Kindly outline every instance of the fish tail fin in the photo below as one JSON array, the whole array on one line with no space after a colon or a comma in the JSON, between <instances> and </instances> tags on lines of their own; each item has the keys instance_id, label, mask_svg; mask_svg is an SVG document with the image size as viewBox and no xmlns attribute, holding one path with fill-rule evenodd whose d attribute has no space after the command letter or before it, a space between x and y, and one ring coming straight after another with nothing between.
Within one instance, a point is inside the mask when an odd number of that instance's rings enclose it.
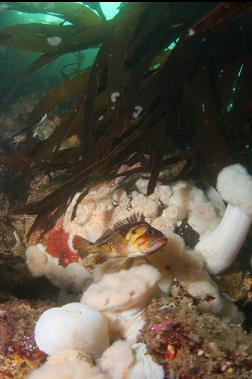
<instances>
[{"instance_id":1,"label":"fish tail fin","mask_svg":"<svg viewBox=\"0 0 252 379\"><path fill-rule=\"evenodd\" d=\"M82 237L78 235L76 235L73 237L72 244L73 246L76 251L83 257L87 256L90 252L90 246L94 245L93 244L87 240Z\"/></svg>"}]
</instances>

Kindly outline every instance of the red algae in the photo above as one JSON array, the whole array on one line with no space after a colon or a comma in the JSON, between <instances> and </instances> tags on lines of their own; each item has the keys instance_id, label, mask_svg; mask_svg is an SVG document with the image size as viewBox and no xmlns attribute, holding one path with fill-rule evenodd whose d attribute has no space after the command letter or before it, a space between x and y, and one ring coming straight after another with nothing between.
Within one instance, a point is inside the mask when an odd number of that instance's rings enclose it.
<instances>
[{"instance_id":1,"label":"red algae","mask_svg":"<svg viewBox=\"0 0 252 379\"><path fill-rule=\"evenodd\" d=\"M45 238L46 248L47 252L54 257L59 258L59 264L63 266L67 266L70 262L77 262L79 259L79 255L69 248L68 242L69 234L64 230L63 223L63 217L58 220L58 221L53 229L48 232Z\"/></svg>"},{"instance_id":2,"label":"red algae","mask_svg":"<svg viewBox=\"0 0 252 379\"><path fill-rule=\"evenodd\" d=\"M55 257L60 258L62 250L69 249L68 244L68 235L65 231L63 227L63 222L62 218L60 219L59 219L54 228L50 230L47 234L45 238L47 252L51 255Z\"/></svg>"},{"instance_id":3,"label":"red algae","mask_svg":"<svg viewBox=\"0 0 252 379\"><path fill-rule=\"evenodd\" d=\"M59 260L59 264L62 266L66 266L71 263L73 262L77 262L79 259L79 255L76 253L70 250L62 250L61 253Z\"/></svg>"}]
</instances>

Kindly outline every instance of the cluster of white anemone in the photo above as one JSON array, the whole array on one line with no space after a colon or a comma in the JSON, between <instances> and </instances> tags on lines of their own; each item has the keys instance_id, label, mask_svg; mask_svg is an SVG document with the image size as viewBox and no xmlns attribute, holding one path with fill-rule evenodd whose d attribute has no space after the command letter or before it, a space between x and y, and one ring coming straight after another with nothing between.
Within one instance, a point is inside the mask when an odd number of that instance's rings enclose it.
<instances>
[{"instance_id":1,"label":"cluster of white anemone","mask_svg":"<svg viewBox=\"0 0 252 379\"><path fill-rule=\"evenodd\" d=\"M165 376L162 367L155 363L147 353L145 345L135 343L139 331L143 325L141 314L152 297L156 295L159 290L157 285L160 275L156 269L149 265L139 265L130 269L104 275L100 282L91 284L84 293L80 302L72 303L59 307L52 308L44 312L37 322L35 329L35 340L39 349L49 355L47 362L29 376L29 379L59 378L68 379L134 379L139 378L154 379L161 379Z\"/></svg>"},{"instance_id":2,"label":"cluster of white anemone","mask_svg":"<svg viewBox=\"0 0 252 379\"><path fill-rule=\"evenodd\" d=\"M224 208L224 204L220 210L207 197L202 190L194 187L188 182L181 181L169 186L164 184L158 183L153 194L149 196L146 195L147 189L148 179L140 178L136 182L135 190L133 190L129 196L124 189L116 189L117 181L113 181L94 187L85 197L78 206L75 219L71 220L72 213L78 194L73 199L66 212L64 222L64 228L70 235L70 244L74 235L77 234L92 242L96 241L108 228L112 228L115 223L131 216L137 213L144 215L146 221L164 233L171 231L186 217L188 217L188 222L199 234L203 234L206 230L213 229L220 221L220 216Z\"/></svg>"},{"instance_id":3,"label":"cluster of white anemone","mask_svg":"<svg viewBox=\"0 0 252 379\"><path fill-rule=\"evenodd\" d=\"M42 249L36 257L31 247L27 251L27 259L28 265L35 276L45 274L58 285L65 288L77 282L76 289L80 292L85 290L79 303L71 304L46 311L38 321L35 332L37 344L41 350L52 356L40 369L31 374L30 379L45 378L48 370L62 370L62 378L83 378L72 372L88 366L86 378L122 378L131 379L140 377L147 378L163 378L163 369L152 361L142 344L134 344L139 331L143 327L142 313L150 299L162 292L168 293L175 278L181 282L193 297L202 300L199 303L202 310L222 315L232 315L233 319L240 321L240 315L232 303L222 297L210 274L218 274L231 265L244 241L251 224L252 206L252 179L241 165L233 165L221 170L217 180L217 189L220 195L212 189L207 196L200 190L183 182L168 186L158 185L154 194L147 198L144 194L147 185L145 180L139 179L137 183L138 192L133 192L130 200L122 190L114 191L114 186L110 183L104 187L94 189L81 203L75 220L70 222L70 216L74 202L70 205L65 218L65 227L72 237L75 233L94 241L111 225L119 219L129 216L141 208L148 222L162 231L168 238L167 245L154 254L148 257L148 264L140 259L129 269L115 271L108 262L96 267L92 276L76 264L61 269ZM186 216L191 226L199 233L200 239L194 250L187 248L181 238L172 232L173 228ZM73 351L62 361L57 355L67 356L66 349ZM86 289L86 281L94 280ZM54 265L57 276L53 277ZM226 209L222 199L228 203ZM163 209L160 215L160 205Z\"/></svg>"}]
</instances>

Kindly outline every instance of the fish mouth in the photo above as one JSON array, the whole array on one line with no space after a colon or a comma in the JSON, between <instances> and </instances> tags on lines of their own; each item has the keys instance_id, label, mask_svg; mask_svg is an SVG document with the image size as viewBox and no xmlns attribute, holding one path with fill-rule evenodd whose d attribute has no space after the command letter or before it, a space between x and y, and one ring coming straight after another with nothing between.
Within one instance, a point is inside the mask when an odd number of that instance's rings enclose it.
<instances>
[{"instance_id":1,"label":"fish mouth","mask_svg":"<svg viewBox=\"0 0 252 379\"><path fill-rule=\"evenodd\" d=\"M162 246L166 245L167 241L167 238L165 237L161 237L156 239L150 243L149 247L157 246L160 247L164 247Z\"/></svg>"},{"instance_id":2,"label":"fish mouth","mask_svg":"<svg viewBox=\"0 0 252 379\"><path fill-rule=\"evenodd\" d=\"M166 237L160 237L150 242L147 247L142 250L135 252L134 253L129 255L129 258L136 258L144 256L146 256L146 254L150 254L155 252L158 249L166 245L167 241L168 241Z\"/></svg>"}]
</instances>

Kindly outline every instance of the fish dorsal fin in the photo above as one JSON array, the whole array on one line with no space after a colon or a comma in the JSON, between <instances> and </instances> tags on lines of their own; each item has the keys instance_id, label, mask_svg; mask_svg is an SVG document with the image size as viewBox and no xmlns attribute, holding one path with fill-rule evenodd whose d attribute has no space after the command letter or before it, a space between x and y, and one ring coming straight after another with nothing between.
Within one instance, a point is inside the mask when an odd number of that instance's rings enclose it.
<instances>
[{"instance_id":1,"label":"fish dorsal fin","mask_svg":"<svg viewBox=\"0 0 252 379\"><path fill-rule=\"evenodd\" d=\"M83 257L89 254L90 250L89 252L90 246L94 245L92 243L82 237L78 235L76 235L73 237L72 244L73 246L76 251Z\"/></svg>"},{"instance_id":2,"label":"fish dorsal fin","mask_svg":"<svg viewBox=\"0 0 252 379\"><path fill-rule=\"evenodd\" d=\"M96 241L95 243L98 244L104 243L108 240L109 240L113 232L113 229L107 229Z\"/></svg>"},{"instance_id":3,"label":"fish dorsal fin","mask_svg":"<svg viewBox=\"0 0 252 379\"><path fill-rule=\"evenodd\" d=\"M135 213L134 214L127 218L119 221L113 226L113 230L116 231L120 229L125 226L139 222L143 222L145 221L144 216L143 214Z\"/></svg>"}]
</instances>

